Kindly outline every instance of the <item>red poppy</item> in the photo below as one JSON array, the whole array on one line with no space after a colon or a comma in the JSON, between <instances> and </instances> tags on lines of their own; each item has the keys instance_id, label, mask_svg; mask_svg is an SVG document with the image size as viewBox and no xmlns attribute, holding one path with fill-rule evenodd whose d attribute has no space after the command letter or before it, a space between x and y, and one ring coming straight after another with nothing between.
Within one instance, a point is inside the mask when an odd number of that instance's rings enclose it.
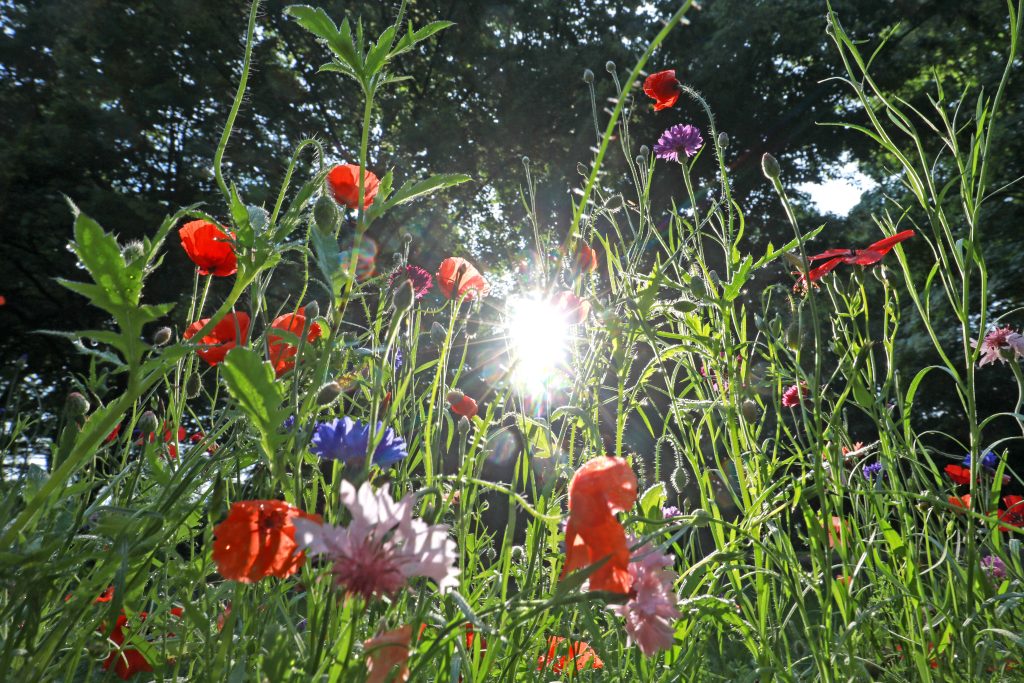
<instances>
[{"instance_id":1,"label":"red poppy","mask_svg":"<svg viewBox=\"0 0 1024 683\"><path fill-rule=\"evenodd\" d=\"M828 544L831 549L838 545L842 547L844 542L843 535L843 528L844 524L842 518L838 516L831 516L831 522L827 529Z\"/></svg>"},{"instance_id":2,"label":"red poppy","mask_svg":"<svg viewBox=\"0 0 1024 683\"><path fill-rule=\"evenodd\" d=\"M458 257L449 257L440 264L437 274L437 281L445 297L451 299L455 296L462 297L471 300L479 296L486 296L490 290L490 286L476 268L465 259Z\"/></svg>"},{"instance_id":3,"label":"red poppy","mask_svg":"<svg viewBox=\"0 0 1024 683\"><path fill-rule=\"evenodd\" d=\"M104 440L104 443L107 444L111 443L117 439L119 435L121 429L121 425L119 422L114 428L108 435Z\"/></svg>"},{"instance_id":4,"label":"red poppy","mask_svg":"<svg viewBox=\"0 0 1024 683\"><path fill-rule=\"evenodd\" d=\"M574 272L578 274L591 273L597 269L598 265L598 257L596 251L585 242L581 241L575 255L573 266Z\"/></svg>"},{"instance_id":5,"label":"red poppy","mask_svg":"<svg viewBox=\"0 0 1024 683\"><path fill-rule=\"evenodd\" d=\"M322 523L320 516L307 513L284 502L275 500L253 500L233 502L227 518L216 526L212 555L219 572L224 578L250 584L267 576L285 578L297 572L305 560L305 555L297 550L293 520L299 517Z\"/></svg>"},{"instance_id":6,"label":"red poppy","mask_svg":"<svg viewBox=\"0 0 1024 683\"><path fill-rule=\"evenodd\" d=\"M944 471L949 478L956 484L967 485L971 483L971 473L970 468L966 468L959 465L952 464L945 466Z\"/></svg>"},{"instance_id":7,"label":"red poppy","mask_svg":"<svg viewBox=\"0 0 1024 683\"><path fill-rule=\"evenodd\" d=\"M203 220L187 222L179 231L181 243L187 255L198 267L201 275L229 276L237 272L237 258L231 241L235 238L234 233L227 233L218 226Z\"/></svg>"},{"instance_id":8,"label":"red poppy","mask_svg":"<svg viewBox=\"0 0 1024 683\"><path fill-rule=\"evenodd\" d=\"M628 569L630 554L624 529L614 514L632 508L637 496L637 478L624 458L602 456L588 461L578 469L569 485L569 513L565 536L566 560L562 576L607 558L606 562L590 576L590 588L625 594L630 590L632 579Z\"/></svg>"},{"instance_id":9,"label":"red poppy","mask_svg":"<svg viewBox=\"0 0 1024 683\"><path fill-rule=\"evenodd\" d=\"M458 401L452 401L449 398L451 409L457 415L471 418L478 414L478 406L476 401L469 396L463 395Z\"/></svg>"},{"instance_id":10,"label":"red poppy","mask_svg":"<svg viewBox=\"0 0 1024 683\"><path fill-rule=\"evenodd\" d=\"M6 305L7 301L5 297L2 295L0 295L0 306L2 306Z\"/></svg>"},{"instance_id":11,"label":"red poppy","mask_svg":"<svg viewBox=\"0 0 1024 683\"><path fill-rule=\"evenodd\" d=\"M223 361L228 352L240 343L244 344L247 340L250 324L250 319L247 313L239 311L227 314L221 321L200 340L201 345L197 352L199 356L211 366L215 366ZM183 336L186 340L192 339L197 332L207 325L210 319L202 319L191 324L186 330Z\"/></svg>"},{"instance_id":12,"label":"red poppy","mask_svg":"<svg viewBox=\"0 0 1024 683\"><path fill-rule=\"evenodd\" d=\"M654 110L658 111L672 107L676 104L681 92L681 83L676 79L675 70L666 70L649 75L645 80L643 90L647 96L655 100Z\"/></svg>"},{"instance_id":13,"label":"red poppy","mask_svg":"<svg viewBox=\"0 0 1024 683\"><path fill-rule=\"evenodd\" d=\"M287 342L279 335L269 332L267 338L269 353L269 359L275 370L276 376L280 377L284 373L294 368L296 355L298 350L295 345ZM271 327L291 334L300 337L305 329L307 321L304 307L300 307L295 314L290 313L282 315L273 320ZM312 343L321 337L321 328L315 321L309 327L306 337L306 343Z\"/></svg>"},{"instance_id":14,"label":"red poppy","mask_svg":"<svg viewBox=\"0 0 1024 683\"><path fill-rule=\"evenodd\" d=\"M589 316L591 309L591 304L585 299L580 298L570 291L561 291L552 295L549 300L550 304L558 311L568 324L574 325L583 323Z\"/></svg>"},{"instance_id":15,"label":"red poppy","mask_svg":"<svg viewBox=\"0 0 1024 683\"><path fill-rule=\"evenodd\" d=\"M1000 531L1005 532L1010 531L1010 527L1005 525L1010 525L1019 529L1024 527L1024 497L1017 495L1009 495L1002 498L1007 509L998 511L999 521L1006 523L999 526Z\"/></svg>"},{"instance_id":16,"label":"red poppy","mask_svg":"<svg viewBox=\"0 0 1024 683\"><path fill-rule=\"evenodd\" d=\"M140 651L134 648L120 649L126 638L124 630L128 623L128 618L123 610L118 617L112 630L104 635L119 648L111 653L103 663L103 669L108 670L111 666L115 666L115 674L123 680L127 680L137 673L153 671L153 667ZM180 618L183 613L183 608L175 607L170 610L170 614ZM146 612L139 612L139 621L145 621L148 616ZM113 590L108 588L108 592Z\"/></svg>"},{"instance_id":17,"label":"red poppy","mask_svg":"<svg viewBox=\"0 0 1024 683\"><path fill-rule=\"evenodd\" d=\"M537 671L542 671L546 668L550 668L553 673L560 673L568 667L577 672L587 669L603 669L603 662L596 654L589 644L581 641L572 641L560 636L549 636L548 641L548 652L538 657ZM563 648L562 643L568 643ZM559 652L563 653L556 657Z\"/></svg>"},{"instance_id":18,"label":"red poppy","mask_svg":"<svg viewBox=\"0 0 1024 683\"><path fill-rule=\"evenodd\" d=\"M950 505L968 510L971 508L971 495L969 494L962 496L951 496L947 498Z\"/></svg>"},{"instance_id":19,"label":"red poppy","mask_svg":"<svg viewBox=\"0 0 1024 683\"><path fill-rule=\"evenodd\" d=\"M327 176L327 183L334 200L339 204L351 209L357 208L359 199L360 166L353 164L342 164L334 167ZM373 173L366 170L364 181L364 209L368 208L373 202L379 187L379 178Z\"/></svg>"},{"instance_id":20,"label":"red poppy","mask_svg":"<svg viewBox=\"0 0 1024 683\"><path fill-rule=\"evenodd\" d=\"M816 255L808 257L809 262L828 259L825 263L812 269L808 273L808 279L812 284L818 281L841 264L868 266L876 264L896 245L908 239L914 235L914 230L905 230L893 236L877 241L864 249L847 249L843 248L831 249ZM803 281L803 274L800 275L794 289L799 289L806 286Z\"/></svg>"}]
</instances>

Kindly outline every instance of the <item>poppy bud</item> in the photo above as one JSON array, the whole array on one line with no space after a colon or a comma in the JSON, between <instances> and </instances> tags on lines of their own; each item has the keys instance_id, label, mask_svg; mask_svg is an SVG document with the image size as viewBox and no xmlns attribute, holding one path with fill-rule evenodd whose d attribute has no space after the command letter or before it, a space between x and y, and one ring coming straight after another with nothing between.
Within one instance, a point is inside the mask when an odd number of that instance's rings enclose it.
<instances>
[{"instance_id":1,"label":"poppy bud","mask_svg":"<svg viewBox=\"0 0 1024 683\"><path fill-rule=\"evenodd\" d=\"M405 279L397 288L393 296L393 303L396 315L401 316L412 307L415 299L412 283L409 279Z\"/></svg>"},{"instance_id":2,"label":"poppy bud","mask_svg":"<svg viewBox=\"0 0 1024 683\"><path fill-rule=\"evenodd\" d=\"M616 69L616 64L610 60L606 62L605 67L606 71L610 73L615 73Z\"/></svg>"},{"instance_id":3,"label":"poppy bud","mask_svg":"<svg viewBox=\"0 0 1024 683\"><path fill-rule=\"evenodd\" d=\"M458 425L458 430L461 438L465 438L468 434L470 430L471 424L469 418L465 416L461 416L459 420Z\"/></svg>"},{"instance_id":4,"label":"poppy bud","mask_svg":"<svg viewBox=\"0 0 1024 683\"><path fill-rule=\"evenodd\" d=\"M639 149L639 154L645 158L648 157L650 153L650 148L646 145L642 145Z\"/></svg>"},{"instance_id":5,"label":"poppy bud","mask_svg":"<svg viewBox=\"0 0 1024 683\"><path fill-rule=\"evenodd\" d=\"M707 295L707 290L706 285L702 278L693 275L690 282L690 288L695 297L699 299L704 299Z\"/></svg>"},{"instance_id":6,"label":"poppy bud","mask_svg":"<svg viewBox=\"0 0 1024 683\"><path fill-rule=\"evenodd\" d=\"M688 471L684 466L680 465L673 470L672 475L672 484L676 491L682 494L689 484L690 480Z\"/></svg>"},{"instance_id":7,"label":"poppy bud","mask_svg":"<svg viewBox=\"0 0 1024 683\"><path fill-rule=\"evenodd\" d=\"M338 220L338 211L335 202L324 193L317 201L314 207L314 221L318 229L323 233L333 233L336 228Z\"/></svg>"},{"instance_id":8,"label":"poppy bud","mask_svg":"<svg viewBox=\"0 0 1024 683\"><path fill-rule=\"evenodd\" d=\"M258 206L250 205L247 208L248 219L251 226L256 233L260 233L266 230L269 225L269 213L263 208Z\"/></svg>"},{"instance_id":9,"label":"poppy bud","mask_svg":"<svg viewBox=\"0 0 1024 683\"><path fill-rule=\"evenodd\" d=\"M154 346L162 346L166 344L171 340L173 332L170 328L165 326L158 329L154 334L152 339Z\"/></svg>"},{"instance_id":10,"label":"poppy bud","mask_svg":"<svg viewBox=\"0 0 1024 683\"><path fill-rule=\"evenodd\" d=\"M67 395L65 405L68 415L72 417L77 417L86 415L90 408L90 404L84 395L79 392L72 392Z\"/></svg>"},{"instance_id":11,"label":"poppy bud","mask_svg":"<svg viewBox=\"0 0 1024 683\"><path fill-rule=\"evenodd\" d=\"M410 245L413 240L413 236L410 233L406 232L403 236L403 240L406 245Z\"/></svg>"},{"instance_id":12,"label":"poppy bud","mask_svg":"<svg viewBox=\"0 0 1024 683\"><path fill-rule=\"evenodd\" d=\"M317 404L322 406L332 403L342 393L342 388L339 382L333 381L322 386L319 391L316 398Z\"/></svg>"},{"instance_id":13,"label":"poppy bud","mask_svg":"<svg viewBox=\"0 0 1024 683\"><path fill-rule=\"evenodd\" d=\"M313 300L308 303L304 306L305 316L307 321L311 321L319 316L319 305L317 301Z\"/></svg>"},{"instance_id":14,"label":"poppy bud","mask_svg":"<svg viewBox=\"0 0 1024 683\"><path fill-rule=\"evenodd\" d=\"M593 71L588 68L583 71L583 78L584 82L590 84L594 82L595 76Z\"/></svg>"},{"instance_id":15,"label":"poppy bud","mask_svg":"<svg viewBox=\"0 0 1024 683\"><path fill-rule=\"evenodd\" d=\"M716 270L713 269L708 272L709 278L713 285L718 286L720 285L720 279L718 275Z\"/></svg>"},{"instance_id":16,"label":"poppy bud","mask_svg":"<svg viewBox=\"0 0 1024 683\"><path fill-rule=\"evenodd\" d=\"M186 381L185 390L186 398L193 399L198 397L202 388L202 384L198 373L192 373Z\"/></svg>"},{"instance_id":17,"label":"poppy bud","mask_svg":"<svg viewBox=\"0 0 1024 683\"><path fill-rule=\"evenodd\" d=\"M762 169L765 176L771 180L777 180L781 174L781 169L778 162L775 157L768 153L764 153L762 160Z\"/></svg>"},{"instance_id":18,"label":"poppy bud","mask_svg":"<svg viewBox=\"0 0 1024 683\"><path fill-rule=\"evenodd\" d=\"M444 327L437 322L434 322L430 331L430 335L431 339L435 345L440 346L444 343L447 333Z\"/></svg>"},{"instance_id":19,"label":"poppy bud","mask_svg":"<svg viewBox=\"0 0 1024 683\"><path fill-rule=\"evenodd\" d=\"M740 408L741 413L748 422L752 422L756 421L760 414L760 409L756 402L750 399L742 401Z\"/></svg>"},{"instance_id":20,"label":"poppy bud","mask_svg":"<svg viewBox=\"0 0 1024 683\"><path fill-rule=\"evenodd\" d=\"M453 405L460 403L464 398L464 394L462 391L455 389L448 391L446 398L449 403Z\"/></svg>"},{"instance_id":21,"label":"poppy bud","mask_svg":"<svg viewBox=\"0 0 1024 683\"><path fill-rule=\"evenodd\" d=\"M646 160L646 158L642 155L637 155L635 158L635 162L638 166L643 165Z\"/></svg>"},{"instance_id":22,"label":"poppy bud","mask_svg":"<svg viewBox=\"0 0 1024 683\"><path fill-rule=\"evenodd\" d=\"M708 526L712 518L711 514L707 511L701 508L696 508L692 514L692 525L695 527L701 527Z\"/></svg>"},{"instance_id":23,"label":"poppy bud","mask_svg":"<svg viewBox=\"0 0 1024 683\"><path fill-rule=\"evenodd\" d=\"M792 349L797 349L800 345L801 337L799 325L797 322L793 322L787 329L786 333L787 339L787 345Z\"/></svg>"},{"instance_id":24,"label":"poppy bud","mask_svg":"<svg viewBox=\"0 0 1024 683\"><path fill-rule=\"evenodd\" d=\"M730 140L728 134L724 132L720 132L718 136L718 146L723 149L728 147Z\"/></svg>"},{"instance_id":25,"label":"poppy bud","mask_svg":"<svg viewBox=\"0 0 1024 683\"><path fill-rule=\"evenodd\" d=\"M122 253L125 261L130 264L144 256L145 250L143 243L139 241L131 241L124 246Z\"/></svg>"},{"instance_id":26,"label":"poppy bud","mask_svg":"<svg viewBox=\"0 0 1024 683\"><path fill-rule=\"evenodd\" d=\"M158 427L158 421L154 412L147 410L140 417L138 423L138 427L144 438L150 434L154 433Z\"/></svg>"},{"instance_id":27,"label":"poppy bud","mask_svg":"<svg viewBox=\"0 0 1024 683\"><path fill-rule=\"evenodd\" d=\"M529 157L525 155L524 155L521 160L523 165L526 167L530 166L531 161Z\"/></svg>"}]
</instances>

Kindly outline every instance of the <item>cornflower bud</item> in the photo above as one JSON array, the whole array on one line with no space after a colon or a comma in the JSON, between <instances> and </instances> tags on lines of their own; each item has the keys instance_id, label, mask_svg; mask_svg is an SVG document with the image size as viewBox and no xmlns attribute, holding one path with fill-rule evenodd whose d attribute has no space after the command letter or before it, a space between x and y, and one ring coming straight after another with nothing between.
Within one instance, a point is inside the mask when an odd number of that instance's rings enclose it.
<instances>
[{"instance_id":1,"label":"cornflower bud","mask_svg":"<svg viewBox=\"0 0 1024 683\"><path fill-rule=\"evenodd\" d=\"M594 82L595 78L594 72L588 68L586 68L583 73L583 78L584 82L589 84Z\"/></svg>"},{"instance_id":2,"label":"cornflower bud","mask_svg":"<svg viewBox=\"0 0 1024 683\"><path fill-rule=\"evenodd\" d=\"M342 392L342 386L336 381L332 381L322 386L319 391L316 397L317 404L322 406L332 403Z\"/></svg>"},{"instance_id":3,"label":"cornflower bud","mask_svg":"<svg viewBox=\"0 0 1024 683\"><path fill-rule=\"evenodd\" d=\"M162 346L168 343L171 339L173 333L171 329L165 326L158 329L154 334L152 339L154 346Z\"/></svg>"},{"instance_id":4,"label":"cornflower bud","mask_svg":"<svg viewBox=\"0 0 1024 683\"><path fill-rule=\"evenodd\" d=\"M338 222L338 212L336 204L328 195L323 194L317 201L314 207L314 221L318 229L323 233L333 233Z\"/></svg>"},{"instance_id":5,"label":"cornflower bud","mask_svg":"<svg viewBox=\"0 0 1024 683\"><path fill-rule=\"evenodd\" d=\"M771 180L778 180L781 174L781 169L778 162L775 157L768 153L764 153L762 160L762 169L765 176Z\"/></svg>"},{"instance_id":6,"label":"cornflower bud","mask_svg":"<svg viewBox=\"0 0 1024 683\"><path fill-rule=\"evenodd\" d=\"M71 417L77 417L86 415L90 408L90 404L84 395L79 392L72 392L67 395L65 404L67 412Z\"/></svg>"}]
</instances>

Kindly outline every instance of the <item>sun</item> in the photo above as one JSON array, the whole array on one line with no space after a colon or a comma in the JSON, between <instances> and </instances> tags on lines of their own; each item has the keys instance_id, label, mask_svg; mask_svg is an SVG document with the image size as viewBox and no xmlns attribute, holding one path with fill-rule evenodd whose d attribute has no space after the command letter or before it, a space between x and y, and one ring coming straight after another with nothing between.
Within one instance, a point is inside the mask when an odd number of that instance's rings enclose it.
<instances>
[{"instance_id":1,"label":"sun","mask_svg":"<svg viewBox=\"0 0 1024 683\"><path fill-rule=\"evenodd\" d=\"M513 363L512 381L520 390L533 397L539 397L565 385L565 369L568 359L570 332L564 313L541 294L533 293L512 298L507 302L506 337Z\"/></svg>"}]
</instances>

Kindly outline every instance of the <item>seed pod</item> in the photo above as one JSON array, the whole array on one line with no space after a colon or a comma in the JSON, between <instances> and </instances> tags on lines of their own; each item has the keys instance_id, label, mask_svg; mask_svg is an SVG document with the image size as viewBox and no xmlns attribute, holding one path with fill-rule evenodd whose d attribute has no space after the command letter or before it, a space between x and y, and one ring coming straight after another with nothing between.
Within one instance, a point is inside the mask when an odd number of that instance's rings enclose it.
<instances>
[{"instance_id":1,"label":"seed pod","mask_svg":"<svg viewBox=\"0 0 1024 683\"><path fill-rule=\"evenodd\" d=\"M201 392L202 387L202 383L198 374L199 373L192 373L186 381L185 388L185 393L187 398L192 399L197 398Z\"/></svg>"},{"instance_id":2,"label":"seed pod","mask_svg":"<svg viewBox=\"0 0 1024 683\"><path fill-rule=\"evenodd\" d=\"M435 345L442 346L447 336L447 332L443 326L439 322L434 322L430 331L430 336Z\"/></svg>"},{"instance_id":3,"label":"seed pod","mask_svg":"<svg viewBox=\"0 0 1024 683\"><path fill-rule=\"evenodd\" d=\"M342 386L336 381L332 381L322 386L317 394L316 401L319 406L328 405L338 398L338 397L342 392Z\"/></svg>"},{"instance_id":4,"label":"seed pod","mask_svg":"<svg viewBox=\"0 0 1024 683\"><path fill-rule=\"evenodd\" d=\"M72 417L78 417L86 415L90 408L90 404L84 395L79 392L70 392L66 398L65 405L68 415Z\"/></svg>"},{"instance_id":5,"label":"seed pod","mask_svg":"<svg viewBox=\"0 0 1024 683\"><path fill-rule=\"evenodd\" d=\"M762 169L765 176L771 180L778 180L781 174L781 169L779 164L775 157L766 152L762 158Z\"/></svg>"},{"instance_id":6,"label":"seed pod","mask_svg":"<svg viewBox=\"0 0 1024 683\"><path fill-rule=\"evenodd\" d=\"M138 428L144 437L155 432L158 427L158 420L154 412L147 410L140 417L138 424Z\"/></svg>"},{"instance_id":7,"label":"seed pod","mask_svg":"<svg viewBox=\"0 0 1024 683\"><path fill-rule=\"evenodd\" d=\"M328 196L324 193L317 201L314 207L314 221L318 229L325 234L332 233L335 231L339 218L336 203Z\"/></svg>"},{"instance_id":8,"label":"seed pod","mask_svg":"<svg viewBox=\"0 0 1024 683\"><path fill-rule=\"evenodd\" d=\"M152 339L154 346L162 346L168 343L171 339L173 333L171 329L165 326L158 329L154 334Z\"/></svg>"},{"instance_id":9,"label":"seed pod","mask_svg":"<svg viewBox=\"0 0 1024 683\"><path fill-rule=\"evenodd\" d=\"M583 71L583 78L584 82L589 84L594 82L595 76L593 71L588 68Z\"/></svg>"}]
</instances>

